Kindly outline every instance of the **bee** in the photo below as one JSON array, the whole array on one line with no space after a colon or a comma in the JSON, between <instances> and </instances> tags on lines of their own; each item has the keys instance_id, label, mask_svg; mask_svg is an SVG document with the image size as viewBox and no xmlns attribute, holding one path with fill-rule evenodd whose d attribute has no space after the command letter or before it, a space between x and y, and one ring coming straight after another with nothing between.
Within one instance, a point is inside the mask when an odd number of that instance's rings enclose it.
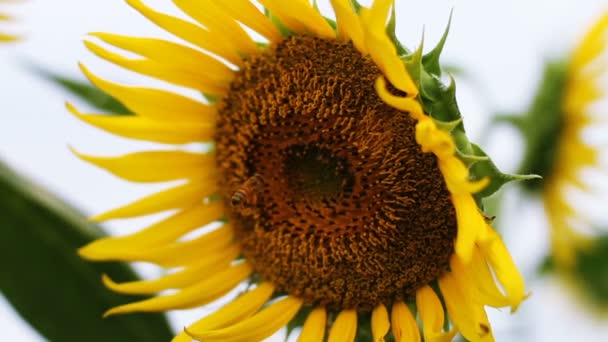
<instances>
[{"instance_id":1,"label":"bee","mask_svg":"<svg viewBox=\"0 0 608 342\"><path fill-rule=\"evenodd\" d=\"M234 209L238 211L243 215L251 215L255 206L257 205L258 195L261 189L264 184L264 180L260 174L256 173L251 177L236 190L232 193L231 200L231 204Z\"/></svg>"}]
</instances>

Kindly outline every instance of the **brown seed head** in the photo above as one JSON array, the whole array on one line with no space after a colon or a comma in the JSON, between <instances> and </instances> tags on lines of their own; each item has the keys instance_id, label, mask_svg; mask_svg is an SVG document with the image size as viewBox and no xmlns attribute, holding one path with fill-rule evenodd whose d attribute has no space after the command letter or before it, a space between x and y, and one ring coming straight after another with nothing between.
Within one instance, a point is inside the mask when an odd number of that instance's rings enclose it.
<instances>
[{"instance_id":1,"label":"brown seed head","mask_svg":"<svg viewBox=\"0 0 608 342\"><path fill-rule=\"evenodd\" d=\"M434 155L422 152L415 140L415 119L383 103L372 86L381 73L370 58L362 56L351 44L311 37L293 36L284 40L267 52L247 60L221 103L217 135L217 164L222 176L222 187L228 195L258 173L265 181L257 188L255 209L248 216L232 208L229 218L236 230L244 255L263 279L270 281L281 291L304 299L308 305L322 305L338 309L370 310L379 303L389 304L398 299L410 296L419 288L440 276L447 270L456 234L455 211Z\"/></svg>"}]
</instances>

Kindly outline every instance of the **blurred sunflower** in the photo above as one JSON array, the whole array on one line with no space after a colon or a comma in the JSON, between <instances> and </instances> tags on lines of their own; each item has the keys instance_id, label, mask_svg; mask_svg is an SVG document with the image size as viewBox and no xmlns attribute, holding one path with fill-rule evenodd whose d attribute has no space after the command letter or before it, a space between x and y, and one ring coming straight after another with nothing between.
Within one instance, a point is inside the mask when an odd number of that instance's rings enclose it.
<instances>
[{"instance_id":1,"label":"blurred sunflower","mask_svg":"<svg viewBox=\"0 0 608 342\"><path fill-rule=\"evenodd\" d=\"M207 101L203 102L158 89L120 85L95 76L83 66L82 71L98 87L123 102L136 116L85 115L69 104L70 111L85 122L123 137L173 144L213 141L213 148L205 153L178 151L148 151L117 157L78 156L132 182L157 182L184 179L185 183L95 217L99 220L134 217L177 208L176 214L133 235L101 239L80 249L81 256L93 260L146 261L177 270L157 279L117 284L105 276L107 287L123 293L154 294L171 288L176 292L113 308L106 315L143 311L158 311L199 307L224 296L244 282L249 285L236 299L178 334L173 341L260 341L290 323L303 322L299 341L353 341L360 324L370 324L374 342L392 336L397 341L421 341L416 315L421 320L424 341L447 341L458 331L469 340L492 341L493 336L484 305L516 309L525 296L524 283L502 241L485 219L477 203L514 177L500 174L482 150L467 140L455 99L455 87L443 85L438 61L446 36L434 50L423 56L421 48L409 53L394 37L394 11L392 1L377 0L369 9L349 0L331 0L337 21L325 18L307 1L260 0L263 10L248 0L216 1L173 1L194 23L152 9L138 0L126 1L147 18L193 46L152 38L136 38L104 33L91 34L101 41L142 57L127 58L90 40L85 43L94 54L127 69L202 92ZM256 43L243 27L256 32L266 40ZM202 227L204 234L188 239L182 237Z\"/></svg>"},{"instance_id":2,"label":"blurred sunflower","mask_svg":"<svg viewBox=\"0 0 608 342\"><path fill-rule=\"evenodd\" d=\"M541 195L551 227L551 266L584 288L586 293L592 294L594 303L603 305L608 304L608 261L604 260L608 252L608 236L590 235L594 224L593 219L576 204L572 194L578 191L597 201L598 194L580 172L587 170L597 170L599 175L605 175L607 167L600 162L601 146L589 142L589 128L605 123L605 119L597 114L598 104L606 99L606 94L602 87L602 80L606 75L607 66L606 45L608 41L608 15L603 15L585 35L578 46L567 59L548 62L537 95L526 115L505 117L519 128L526 140L527 148L520 171L528 173L534 173L542 176L543 180L521 183L527 191Z\"/></svg>"},{"instance_id":3,"label":"blurred sunflower","mask_svg":"<svg viewBox=\"0 0 608 342\"><path fill-rule=\"evenodd\" d=\"M20 1L18 0L0 0L0 25L4 22L9 22L14 20L13 16L10 15L3 12L1 6L6 3L12 3ZM0 27L0 43L5 42L9 42L14 41L18 39L18 36L4 32Z\"/></svg>"}]
</instances>

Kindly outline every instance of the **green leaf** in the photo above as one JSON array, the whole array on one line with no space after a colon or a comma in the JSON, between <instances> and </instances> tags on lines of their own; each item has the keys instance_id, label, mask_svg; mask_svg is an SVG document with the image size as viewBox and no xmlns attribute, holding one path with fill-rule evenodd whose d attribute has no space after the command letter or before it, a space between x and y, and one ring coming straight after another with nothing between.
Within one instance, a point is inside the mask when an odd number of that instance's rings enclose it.
<instances>
[{"instance_id":1,"label":"green leaf","mask_svg":"<svg viewBox=\"0 0 608 342\"><path fill-rule=\"evenodd\" d=\"M56 74L37 66L33 66L29 68L35 73L45 79L58 86L87 103L93 107L112 115L129 115L133 113L115 98L105 93L88 82L83 80L78 80L68 77Z\"/></svg>"},{"instance_id":2,"label":"green leaf","mask_svg":"<svg viewBox=\"0 0 608 342\"><path fill-rule=\"evenodd\" d=\"M43 336L52 341L73 342L130 342L134 341L161 342L169 341L174 336L162 314L143 314L119 316L102 319L103 312L114 306L139 299L132 296L128 297L111 292L103 287L100 275L106 273L118 281L137 280L135 275L125 264L111 263L91 263L83 260L77 255L76 249L101 236L102 232L80 214L40 187L24 179L0 162L0 270L0 291L23 317Z\"/></svg>"},{"instance_id":3,"label":"green leaf","mask_svg":"<svg viewBox=\"0 0 608 342\"><path fill-rule=\"evenodd\" d=\"M501 172L491 159L487 155L478 145L471 143L470 145L475 156L481 157L485 157L488 159L483 159L476 162L471 165L470 170L471 173L475 179L481 179L487 176L490 180L490 184L481 191L475 194L475 196L478 201L482 198L484 198L493 194L497 191L505 184L512 181L516 181L536 179L541 177L537 175L518 175L508 174Z\"/></svg>"}]
</instances>

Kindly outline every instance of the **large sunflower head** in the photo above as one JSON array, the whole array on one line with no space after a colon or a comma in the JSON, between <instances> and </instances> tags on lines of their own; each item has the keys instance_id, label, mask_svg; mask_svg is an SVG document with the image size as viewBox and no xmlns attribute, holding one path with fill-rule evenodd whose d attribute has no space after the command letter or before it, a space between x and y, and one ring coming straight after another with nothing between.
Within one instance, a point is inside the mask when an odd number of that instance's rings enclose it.
<instances>
[{"instance_id":1,"label":"large sunflower head","mask_svg":"<svg viewBox=\"0 0 608 342\"><path fill-rule=\"evenodd\" d=\"M605 177L606 167L600 160L602 146L591 141L589 128L605 124L605 113L599 113L598 109L605 111L605 105L597 106L607 98L602 85L602 77L605 81L607 64L606 47L608 40L608 15L604 14L589 30L571 54L565 58L547 63L541 85L534 102L525 116L510 117L526 138L527 150L520 171L542 175L543 179L521 184L528 190L542 196L550 223L552 243L552 264L569 276L582 280L577 282L586 287L586 293L594 294L595 303L608 303L608 287L605 280L608 273L606 261L602 259L608 252L607 237L589 235L596 230L591 216L575 204L574 198L580 201L583 197L571 195L578 193L590 200L597 199L598 193L581 172L592 170L595 176Z\"/></svg>"},{"instance_id":2,"label":"large sunflower head","mask_svg":"<svg viewBox=\"0 0 608 342\"><path fill-rule=\"evenodd\" d=\"M92 82L121 101L136 115L120 116L82 114L70 104L69 109L85 122L124 137L178 145L193 142L213 143L204 152L148 151L117 157L78 156L123 178L138 182L184 181L184 183L96 217L100 220L134 217L173 209L175 214L135 234L98 240L80 250L82 256L95 260L146 261L177 270L157 279L118 284L104 277L105 284L119 292L150 295L172 288L176 292L113 308L107 314L192 308L210 303L244 283L249 284L232 302L182 331L173 341L260 341L289 323L304 322L299 341L353 341L359 322L370 320L375 342L391 335L398 341L420 341L417 315L426 341L450 340L457 331L470 340L494 340L484 306L516 308L525 297L523 282L506 249L480 209L482 199L516 176L501 174L480 148L467 140L455 97L455 86L442 84L439 58L445 38L428 54L403 48L395 38L392 1L378 0L368 9L351 0L331 0L336 20L325 19L307 0L282 1L262 0L259 6L247 0L173 0L189 19L185 20L159 12L136 0L126 1L153 22L189 44L97 32L85 45L98 56L132 71L201 92L200 100L163 90L112 83L83 70ZM140 56L132 58L105 49L97 40ZM251 30L265 40L254 41Z\"/></svg>"},{"instance_id":3,"label":"large sunflower head","mask_svg":"<svg viewBox=\"0 0 608 342\"><path fill-rule=\"evenodd\" d=\"M18 40L18 36L10 33L4 29L2 27L4 23L9 23L14 20L13 16L3 11L5 7L4 4L8 4L18 2L21 0L0 0L0 43L6 42L10 42Z\"/></svg>"}]
</instances>

